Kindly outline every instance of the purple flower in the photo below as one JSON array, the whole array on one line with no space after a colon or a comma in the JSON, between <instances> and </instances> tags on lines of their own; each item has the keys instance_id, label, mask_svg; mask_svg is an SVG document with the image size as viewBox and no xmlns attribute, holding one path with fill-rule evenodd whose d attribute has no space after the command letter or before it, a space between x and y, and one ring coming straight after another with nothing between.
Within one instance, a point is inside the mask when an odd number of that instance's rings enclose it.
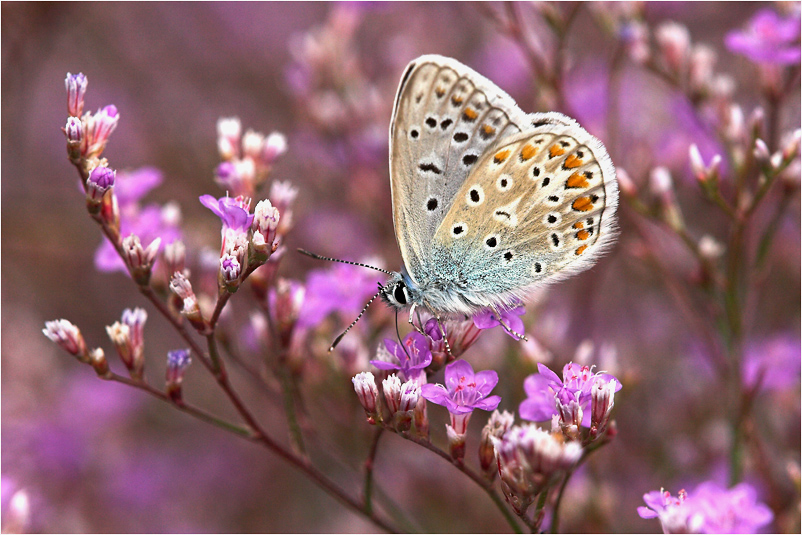
<instances>
[{"instance_id":1,"label":"purple flower","mask_svg":"<svg viewBox=\"0 0 802 535\"><path fill-rule=\"evenodd\" d=\"M689 509L689 526L693 533L755 533L773 520L773 513L766 505L757 501L757 491L747 483L741 483L728 490L713 481L708 481L701 484L691 493L687 502Z\"/></svg>"},{"instance_id":2,"label":"purple flower","mask_svg":"<svg viewBox=\"0 0 802 535\"><path fill-rule=\"evenodd\" d=\"M769 524L773 518L773 513L766 505L757 501L757 494L754 488L746 483L739 484L729 490L712 481L702 483L689 493L681 490L675 498L667 491L652 491L644 495L644 502L648 505L637 509L639 516L644 519L659 518L665 533L754 533Z\"/></svg>"},{"instance_id":3,"label":"purple flower","mask_svg":"<svg viewBox=\"0 0 802 535\"><path fill-rule=\"evenodd\" d=\"M582 427L589 427L591 422L591 411L589 410L592 399L592 390L595 383L600 382L608 383L614 380L616 393L623 386L614 376L604 373L593 374L590 367L569 363L564 367L562 381L556 374L543 364L538 364L539 373L530 375L524 382L524 388L528 398L522 402L519 408L519 415L524 419L537 422L550 420L554 415L559 414L557 407L565 401L566 408L571 401L575 401L583 413L581 423Z\"/></svg>"},{"instance_id":4,"label":"purple flower","mask_svg":"<svg viewBox=\"0 0 802 535\"><path fill-rule=\"evenodd\" d=\"M390 339L384 340L386 350L392 361L382 360L370 360L371 364L381 370L396 370L403 381L415 380L419 385L425 383L425 369L432 361L432 356L427 338L417 332L411 332L405 337L402 345Z\"/></svg>"},{"instance_id":5,"label":"purple flower","mask_svg":"<svg viewBox=\"0 0 802 535\"><path fill-rule=\"evenodd\" d=\"M209 209L223 221L223 231L230 229L243 233L247 233L251 226L253 221L254 215L249 213L249 202L246 202L244 198L240 197L233 198L229 197L224 197L217 199L210 195L204 195L198 198L202 204Z\"/></svg>"},{"instance_id":6,"label":"purple flower","mask_svg":"<svg viewBox=\"0 0 802 535\"><path fill-rule=\"evenodd\" d=\"M736 30L728 33L725 39L725 44L730 51L746 56L754 62L785 65L797 63L800 59L800 47L799 43L800 27L800 16L798 11L783 18L771 9L762 9L756 13L743 30Z\"/></svg>"},{"instance_id":7,"label":"purple flower","mask_svg":"<svg viewBox=\"0 0 802 535\"><path fill-rule=\"evenodd\" d=\"M641 506L636 509L641 518L646 519L659 518L662 526L664 533L689 533L688 522L689 510L685 505L687 493L682 489L676 497L672 497L670 493L661 489L660 491L651 491L643 496L644 502L648 505L645 507Z\"/></svg>"},{"instance_id":8,"label":"purple flower","mask_svg":"<svg viewBox=\"0 0 802 535\"><path fill-rule=\"evenodd\" d=\"M501 401L500 396L489 394L498 382L498 374L492 370L486 370L475 373L469 363L463 360L458 360L446 366L445 371L445 386L437 384L426 384L422 386L421 395L433 403L445 406L451 414L458 415L470 414L474 409L490 411L495 410Z\"/></svg>"},{"instance_id":9,"label":"purple flower","mask_svg":"<svg viewBox=\"0 0 802 535\"><path fill-rule=\"evenodd\" d=\"M309 327L318 326L330 313L337 312L350 322L360 311L371 296L376 292L378 279L375 274L361 268L344 264L336 264L330 268L314 270L308 274L306 283L307 289L307 300L299 320L302 325Z\"/></svg>"},{"instance_id":10,"label":"purple flower","mask_svg":"<svg viewBox=\"0 0 802 535\"><path fill-rule=\"evenodd\" d=\"M500 312L501 318L504 324L504 329L506 333L517 340L520 337L513 333L523 336L524 328L523 322L518 316L525 314L525 309L521 304L516 307L504 310ZM502 324L492 310L485 310L473 316L474 325L480 329L489 329Z\"/></svg>"}]
</instances>

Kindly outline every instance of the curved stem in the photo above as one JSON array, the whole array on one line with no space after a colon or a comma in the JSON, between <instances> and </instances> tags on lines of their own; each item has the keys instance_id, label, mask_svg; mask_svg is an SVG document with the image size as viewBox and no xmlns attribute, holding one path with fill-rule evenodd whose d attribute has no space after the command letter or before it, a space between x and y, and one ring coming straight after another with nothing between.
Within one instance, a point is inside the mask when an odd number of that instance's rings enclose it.
<instances>
[{"instance_id":1,"label":"curved stem","mask_svg":"<svg viewBox=\"0 0 802 535\"><path fill-rule=\"evenodd\" d=\"M496 492L493 483L476 472L464 465L464 463L454 460L449 454L437 447L427 440L410 435L396 432L390 425L384 423L384 429L395 433L405 439L413 442L425 448L446 460L471 479L486 492L502 514L512 529L517 533L523 533L522 529L505 503Z\"/></svg>"},{"instance_id":2,"label":"curved stem","mask_svg":"<svg viewBox=\"0 0 802 535\"><path fill-rule=\"evenodd\" d=\"M366 511L371 512L372 508L373 477L376 454L377 456L379 442L384 430L382 427L377 428L373 438L368 456L365 461L364 465L365 469L365 474L363 490L364 507Z\"/></svg>"}]
</instances>

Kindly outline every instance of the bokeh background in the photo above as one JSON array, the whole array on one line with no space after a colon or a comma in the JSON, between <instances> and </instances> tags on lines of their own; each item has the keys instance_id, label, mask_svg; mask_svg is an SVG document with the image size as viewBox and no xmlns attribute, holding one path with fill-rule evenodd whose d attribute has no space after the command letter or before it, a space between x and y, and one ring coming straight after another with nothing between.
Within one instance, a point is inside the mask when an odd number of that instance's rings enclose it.
<instances>
[{"instance_id":1,"label":"bokeh background","mask_svg":"<svg viewBox=\"0 0 802 535\"><path fill-rule=\"evenodd\" d=\"M151 313L147 328L148 377L159 384L165 352L183 345L122 273L99 273L92 262L101 235L86 213L76 177L64 154L65 73L81 71L88 76L87 110L114 103L122 116L105 155L118 170L155 166L166 178L147 200L179 203L190 264L201 263L201 248L219 248L219 221L196 201L199 194L223 195L212 179L218 160L215 125L218 117L239 116L245 128L286 133L289 146L270 177L290 181L299 189L288 245L345 258L379 257L392 270L400 265L391 222L386 138L393 97L403 66L423 52L452 56L491 78L527 111L539 111L544 101L523 53L498 27L490 13L504 7L462 3L2 3L2 494L5 519L10 495L23 488L31 500L27 530L38 532L372 532L376 528L340 505L271 453L180 413L136 390L98 380L92 370L64 354L41 334L44 321L63 317L80 326L90 346L102 345L117 367L105 330L126 307L143 306ZM478 369L496 368L503 408L514 411L523 397L522 381L542 359L557 371L570 359L586 359L619 376L625 387L616 398L617 439L597 454L569 485L561 528L567 531L659 532L658 522L639 519L635 511L644 493L664 486L673 492L711 478L726 484L726 455L731 438L716 379L688 317L677 306L660 273L640 258L635 213L622 201L620 242L593 270L551 288L526 315L528 328L551 352L521 347L500 333L487 333L465 357ZM664 81L633 66L623 68L616 98L608 98L610 61L618 45L597 23L599 6L582 5L565 45L566 90L559 110L573 116L607 144L613 158L640 186L654 165L670 167L691 235L727 240L726 220L701 198L687 162L688 146L697 142L706 161L719 149L715 137L700 124L689 102ZM798 188L771 251L771 269L748 332L748 352L775 354L780 381L758 397L755 412L768 467L750 463L745 475L779 517L770 530L799 530L799 465L800 235ZM447 463L411 443L387 436L378 457L377 484L412 520L411 530L497 532L509 528L479 489ZM318 465L355 494L371 434L350 389L353 362L327 365L321 343L309 345L310 370L304 382ZM724 48L726 33L745 24L761 3L646 3L644 20L653 26L671 19L687 26L693 41L707 44L718 53L717 69L736 80L735 98L747 111L761 103L754 65ZM287 436L279 406L267 399L241 369L233 379L254 410L278 438ZM237 419L199 366L188 371L185 397L215 413ZM693 260L671 236L655 227L651 236L667 250L677 272L693 271ZM280 275L305 280L308 270L328 268L289 252L282 261ZM781 113L781 131L799 128L798 66L796 86ZM433 439L444 445L446 413L430 408ZM355 336L371 355L381 336L364 327ZM544 31L536 4L521 6L533 32ZM471 458L484 417L474 416L468 447ZM249 295L231 301L246 326ZM328 339L347 319L334 318L319 336ZM379 304L365 324L388 325Z\"/></svg>"}]
</instances>

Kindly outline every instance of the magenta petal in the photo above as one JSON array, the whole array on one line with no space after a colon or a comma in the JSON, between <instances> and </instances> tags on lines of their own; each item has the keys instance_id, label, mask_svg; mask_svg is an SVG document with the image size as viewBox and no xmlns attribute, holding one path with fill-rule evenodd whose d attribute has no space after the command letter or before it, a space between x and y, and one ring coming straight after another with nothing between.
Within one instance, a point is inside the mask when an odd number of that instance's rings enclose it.
<instances>
[{"instance_id":1,"label":"magenta petal","mask_svg":"<svg viewBox=\"0 0 802 535\"><path fill-rule=\"evenodd\" d=\"M659 515L654 511L644 506L638 506L637 511L639 516L644 519L650 519L655 518Z\"/></svg>"},{"instance_id":2,"label":"magenta petal","mask_svg":"<svg viewBox=\"0 0 802 535\"><path fill-rule=\"evenodd\" d=\"M497 395L493 395L483 399L474 404L473 407L479 409L488 411L492 411L496 409L501 401L501 397Z\"/></svg>"},{"instance_id":3,"label":"magenta petal","mask_svg":"<svg viewBox=\"0 0 802 535\"><path fill-rule=\"evenodd\" d=\"M485 310L473 316L473 321L475 326L480 329L487 329L492 328L499 325L499 321L495 317L492 311L488 310Z\"/></svg>"},{"instance_id":4,"label":"magenta petal","mask_svg":"<svg viewBox=\"0 0 802 535\"><path fill-rule=\"evenodd\" d=\"M498 383L498 374L493 370L482 370L484 371L477 372L474 377L474 381L477 389L480 393L485 394L489 393Z\"/></svg>"},{"instance_id":5,"label":"magenta petal","mask_svg":"<svg viewBox=\"0 0 802 535\"><path fill-rule=\"evenodd\" d=\"M547 378L545 374L540 373L529 375L524 381L524 391L529 397L541 394L544 392L550 393L549 389L553 384L555 382Z\"/></svg>"},{"instance_id":6,"label":"magenta petal","mask_svg":"<svg viewBox=\"0 0 802 535\"><path fill-rule=\"evenodd\" d=\"M371 360L369 363L378 369L383 370L397 370L401 367L397 364L379 360Z\"/></svg>"},{"instance_id":7,"label":"magenta petal","mask_svg":"<svg viewBox=\"0 0 802 535\"><path fill-rule=\"evenodd\" d=\"M517 316L510 314L503 315L504 323L504 331L510 336L517 340L519 339L518 335L522 335L524 330L525 330L523 321Z\"/></svg>"},{"instance_id":8,"label":"magenta petal","mask_svg":"<svg viewBox=\"0 0 802 535\"><path fill-rule=\"evenodd\" d=\"M450 401L447 390L442 385L430 384L428 383L421 386L421 394L424 398L433 403L441 405L447 405L448 401Z\"/></svg>"},{"instance_id":9,"label":"magenta petal","mask_svg":"<svg viewBox=\"0 0 802 535\"><path fill-rule=\"evenodd\" d=\"M458 360L446 366L444 374L446 387L451 391L455 389L459 383L461 377L474 377L474 372L470 364L464 360Z\"/></svg>"},{"instance_id":10,"label":"magenta petal","mask_svg":"<svg viewBox=\"0 0 802 535\"><path fill-rule=\"evenodd\" d=\"M557 384L562 384L562 379L554 372L542 363L538 363L538 369L539 373L545 377L550 381Z\"/></svg>"},{"instance_id":11,"label":"magenta petal","mask_svg":"<svg viewBox=\"0 0 802 535\"><path fill-rule=\"evenodd\" d=\"M214 214L221 218L225 217L224 216L222 210L220 209L219 202L216 198L211 195L206 194L199 197L199 201L206 207L211 210Z\"/></svg>"},{"instance_id":12,"label":"magenta petal","mask_svg":"<svg viewBox=\"0 0 802 535\"><path fill-rule=\"evenodd\" d=\"M519 414L522 419L530 421L539 422L547 421L551 419L553 415L557 414L555 399L553 395L542 392L539 394L528 398L519 405Z\"/></svg>"}]
</instances>

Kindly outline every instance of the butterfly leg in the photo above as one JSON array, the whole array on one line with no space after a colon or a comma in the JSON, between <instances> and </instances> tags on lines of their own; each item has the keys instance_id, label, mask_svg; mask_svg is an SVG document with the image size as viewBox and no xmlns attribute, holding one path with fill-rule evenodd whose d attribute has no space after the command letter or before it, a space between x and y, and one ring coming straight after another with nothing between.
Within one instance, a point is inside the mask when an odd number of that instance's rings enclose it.
<instances>
[{"instance_id":1,"label":"butterfly leg","mask_svg":"<svg viewBox=\"0 0 802 535\"><path fill-rule=\"evenodd\" d=\"M449 361L453 360L453 357L447 337L443 324L439 316L435 316L446 350L448 358L446 359Z\"/></svg>"},{"instance_id":2,"label":"butterfly leg","mask_svg":"<svg viewBox=\"0 0 802 535\"><path fill-rule=\"evenodd\" d=\"M421 326L415 324L413 320L415 312L417 307L417 303L413 303L410 308L408 321L411 326L419 333L425 335L425 334ZM420 324L420 317L419 322Z\"/></svg>"},{"instance_id":3,"label":"butterfly leg","mask_svg":"<svg viewBox=\"0 0 802 535\"><path fill-rule=\"evenodd\" d=\"M510 326L503 320L501 314L495 306L491 307L491 308L497 319L504 329L515 336L520 341L528 341L528 339L525 335L515 332L517 331L512 330Z\"/></svg>"}]
</instances>

